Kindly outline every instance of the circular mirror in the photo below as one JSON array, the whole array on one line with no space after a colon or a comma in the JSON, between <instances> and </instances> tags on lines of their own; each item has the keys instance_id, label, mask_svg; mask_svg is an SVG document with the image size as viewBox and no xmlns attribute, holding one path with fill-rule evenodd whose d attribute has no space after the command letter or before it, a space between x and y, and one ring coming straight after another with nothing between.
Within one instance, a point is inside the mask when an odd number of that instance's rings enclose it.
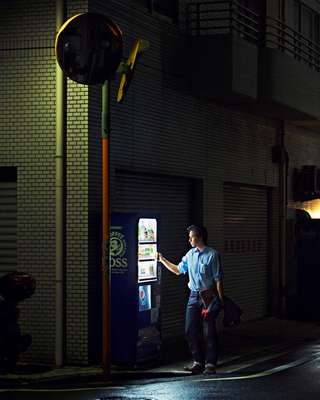
<instances>
[{"instance_id":1,"label":"circular mirror","mask_svg":"<svg viewBox=\"0 0 320 400\"><path fill-rule=\"evenodd\" d=\"M92 13L82 13L72 17L63 24L56 37L55 46L55 52L57 60L61 68L70 79L82 84L97 84L102 83L111 77L117 69L121 61L123 45L122 40L122 33L118 26L110 19L102 14Z\"/></svg>"}]
</instances>

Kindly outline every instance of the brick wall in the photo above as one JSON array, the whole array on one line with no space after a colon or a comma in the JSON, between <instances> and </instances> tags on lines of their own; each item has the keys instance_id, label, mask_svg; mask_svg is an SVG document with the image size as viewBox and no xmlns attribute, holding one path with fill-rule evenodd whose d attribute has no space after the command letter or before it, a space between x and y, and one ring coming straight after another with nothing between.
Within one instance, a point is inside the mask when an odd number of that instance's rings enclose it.
<instances>
[{"instance_id":1,"label":"brick wall","mask_svg":"<svg viewBox=\"0 0 320 400\"><path fill-rule=\"evenodd\" d=\"M67 95L68 99L67 114L67 215L66 282L66 363L84 364L88 362L88 239L89 235L88 226L88 160L89 156L88 145L88 87L74 82L68 79ZM68 18L78 13L87 11L87 1L67 1L68 8L67 13Z\"/></svg>"},{"instance_id":2,"label":"brick wall","mask_svg":"<svg viewBox=\"0 0 320 400\"><path fill-rule=\"evenodd\" d=\"M0 2L0 68L1 72L0 165L15 165L18 170L18 261L19 269L33 274L37 281L37 290L33 297L21 304L21 321L23 330L32 334L33 342L31 349L25 354L25 360L52 363L54 358L55 312L55 63L53 45L55 26L55 2L51 0L28 2L15 0ZM88 243L87 168L88 159L87 130L88 119L87 112L87 87L68 82L68 161L67 178L68 188L67 233L68 237L67 258L67 301L68 341L67 345L68 361L87 362L87 293ZM86 10L86 1L69 2L69 15Z\"/></svg>"},{"instance_id":3,"label":"brick wall","mask_svg":"<svg viewBox=\"0 0 320 400\"><path fill-rule=\"evenodd\" d=\"M0 41L0 58L1 82L0 93L1 101L0 132L1 136L0 157L0 165L15 165L18 171L18 260L19 270L32 273L37 281L37 290L33 297L23 302L21 315L22 329L32 334L33 338L32 350L27 353L27 359L43 362L51 361L53 356L54 332L54 294L55 224L55 118L54 112L55 92L55 72L53 52L51 43L54 31L54 3L43 0L41 9L35 4L29 4L27 9L24 1L1 1L0 6Z\"/></svg>"}]
</instances>

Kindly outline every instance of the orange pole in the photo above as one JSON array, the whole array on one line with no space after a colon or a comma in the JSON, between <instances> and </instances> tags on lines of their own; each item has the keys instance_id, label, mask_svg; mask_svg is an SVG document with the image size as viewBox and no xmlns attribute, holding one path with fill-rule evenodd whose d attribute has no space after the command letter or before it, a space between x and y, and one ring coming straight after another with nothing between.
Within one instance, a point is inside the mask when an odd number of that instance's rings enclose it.
<instances>
[{"instance_id":1,"label":"orange pole","mask_svg":"<svg viewBox=\"0 0 320 400\"><path fill-rule=\"evenodd\" d=\"M102 321L103 325L102 330L103 337L102 350L102 360L104 373L109 375L110 371L111 358L110 351L110 277L109 254L109 242L110 220L110 214L109 167L109 128L110 124L109 117L109 84L107 80L102 87L102 119L101 123L102 129L102 134L101 138L102 142L102 263L101 267L102 273Z\"/></svg>"}]
</instances>

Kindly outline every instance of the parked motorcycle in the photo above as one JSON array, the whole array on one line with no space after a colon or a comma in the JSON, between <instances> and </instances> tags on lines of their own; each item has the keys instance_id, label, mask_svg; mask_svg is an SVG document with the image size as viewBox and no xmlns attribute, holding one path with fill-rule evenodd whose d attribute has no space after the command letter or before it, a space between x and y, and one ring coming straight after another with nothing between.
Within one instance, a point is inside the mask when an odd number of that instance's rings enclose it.
<instances>
[{"instance_id":1,"label":"parked motorcycle","mask_svg":"<svg viewBox=\"0 0 320 400\"><path fill-rule=\"evenodd\" d=\"M36 287L35 279L29 274L21 272L13 272L7 274L0 278L0 373L7 373L13 370L17 363L19 354L27 350L31 344L32 340L31 336L28 334L22 334L18 320L20 311L18 307L18 303L32 296Z\"/></svg>"}]
</instances>

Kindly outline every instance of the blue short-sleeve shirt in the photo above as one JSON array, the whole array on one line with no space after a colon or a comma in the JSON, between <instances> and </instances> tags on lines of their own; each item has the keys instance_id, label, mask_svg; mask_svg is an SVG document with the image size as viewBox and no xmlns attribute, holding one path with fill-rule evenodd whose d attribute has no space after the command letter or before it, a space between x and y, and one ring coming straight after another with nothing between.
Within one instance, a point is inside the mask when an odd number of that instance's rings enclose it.
<instances>
[{"instance_id":1,"label":"blue short-sleeve shirt","mask_svg":"<svg viewBox=\"0 0 320 400\"><path fill-rule=\"evenodd\" d=\"M191 291L196 291L206 289L211 287L214 281L217 282L223 278L223 272L219 253L215 250L209 247L207 247L201 252L196 248L191 248L178 265L179 272L184 274L189 273L189 281L188 285Z\"/></svg>"}]
</instances>

